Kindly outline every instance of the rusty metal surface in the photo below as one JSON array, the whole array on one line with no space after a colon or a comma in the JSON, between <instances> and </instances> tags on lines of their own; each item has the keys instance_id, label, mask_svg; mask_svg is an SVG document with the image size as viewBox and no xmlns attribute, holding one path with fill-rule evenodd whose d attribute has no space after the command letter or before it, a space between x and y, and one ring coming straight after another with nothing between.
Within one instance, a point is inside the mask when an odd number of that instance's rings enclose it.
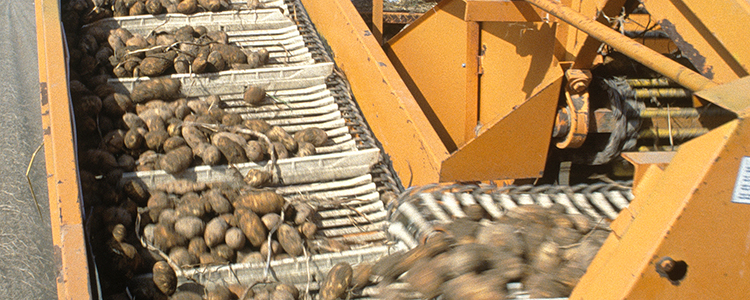
<instances>
[{"instance_id":1,"label":"rusty metal surface","mask_svg":"<svg viewBox=\"0 0 750 300\"><path fill-rule=\"evenodd\" d=\"M34 15L34 3L30 1L2 1L0 20L0 51L4 55L0 59L0 105L3 109L0 127L3 137L0 147L1 156L0 171L0 189L2 193L0 204L0 299L52 299L56 297L55 273L55 261L50 224L49 204L47 194L44 152L39 152L31 166L29 176L40 207L41 217L24 174L35 150L42 142L41 120Z\"/></svg>"},{"instance_id":2,"label":"rusty metal surface","mask_svg":"<svg viewBox=\"0 0 750 300\"><path fill-rule=\"evenodd\" d=\"M383 22L389 24L409 24L415 21L424 14L423 13L401 12L383 12Z\"/></svg>"},{"instance_id":3,"label":"rusty metal surface","mask_svg":"<svg viewBox=\"0 0 750 300\"><path fill-rule=\"evenodd\" d=\"M449 154L407 88L350 1L345 0L311 1L306 0L302 2L319 32L330 46L338 65L347 75L353 93L368 123L393 162L394 168L405 185L414 184L424 184L438 181L439 163Z\"/></svg>"},{"instance_id":4,"label":"rusty metal surface","mask_svg":"<svg viewBox=\"0 0 750 300\"><path fill-rule=\"evenodd\" d=\"M708 78L720 83L726 83L738 78L748 75L747 62L747 50L748 36L743 26L742 19L747 20L749 15L746 1L714 1L701 3L701 1L660 1L649 0L643 1L645 6L664 31L669 35L681 52L685 55L701 74ZM726 40L726 45L719 40L719 35ZM742 58L745 65L739 62L737 58ZM706 11L699 11L690 8L699 8Z\"/></svg>"},{"instance_id":5,"label":"rusty metal surface","mask_svg":"<svg viewBox=\"0 0 750 300\"><path fill-rule=\"evenodd\" d=\"M81 201L76 164L75 148L66 71L66 61L62 49L65 49L62 38L58 1L52 0L35 0L39 78L41 88L41 112L44 135L45 154L52 237L56 266L58 299L91 299L91 288L82 220Z\"/></svg>"},{"instance_id":6,"label":"rusty metal surface","mask_svg":"<svg viewBox=\"0 0 750 300\"><path fill-rule=\"evenodd\" d=\"M526 0L597 39L606 43L618 51L654 70L671 79L683 86L693 91L701 90L716 85L711 80L671 60L629 38L622 35L608 27L585 17L577 12L556 2L548 0Z\"/></svg>"}]
</instances>

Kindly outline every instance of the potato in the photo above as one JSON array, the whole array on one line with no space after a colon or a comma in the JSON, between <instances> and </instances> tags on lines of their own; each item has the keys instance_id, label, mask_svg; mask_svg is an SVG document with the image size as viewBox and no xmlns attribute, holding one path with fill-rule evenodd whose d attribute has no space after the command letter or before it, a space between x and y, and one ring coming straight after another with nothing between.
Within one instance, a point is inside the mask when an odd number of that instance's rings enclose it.
<instances>
[{"instance_id":1,"label":"potato","mask_svg":"<svg viewBox=\"0 0 750 300\"><path fill-rule=\"evenodd\" d=\"M173 300L201 300L203 299L201 295L195 292L191 291L180 291L173 294L170 299Z\"/></svg>"},{"instance_id":2,"label":"potato","mask_svg":"<svg viewBox=\"0 0 750 300\"><path fill-rule=\"evenodd\" d=\"M237 206L246 208L257 214L264 215L270 213L280 213L285 203L284 198L272 190L260 190L258 191L250 191L240 196L235 204Z\"/></svg>"},{"instance_id":3,"label":"potato","mask_svg":"<svg viewBox=\"0 0 750 300\"><path fill-rule=\"evenodd\" d=\"M271 182L272 175L268 172L263 170L257 169L250 169L244 178L245 183L249 186L255 188L259 188L264 186Z\"/></svg>"},{"instance_id":4,"label":"potato","mask_svg":"<svg viewBox=\"0 0 750 300\"><path fill-rule=\"evenodd\" d=\"M305 142L310 143L317 147L319 147L323 145L327 142L328 138L327 133L323 130L319 128L311 127L312 128L307 128L297 132L294 135L294 140L298 143Z\"/></svg>"},{"instance_id":5,"label":"potato","mask_svg":"<svg viewBox=\"0 0 750 300\"><path fill-rule=\"evenodd\" d=\"M173 66L173 60L169 60L168 58L156 56L148 56L141 61L140 65L140 69L141 75L148 76L157 76L163 74L167 70Z\"/></svg>"},{"instance_id":6,"label":"potato","mask_svg":"<svg viewBox=\"0 0 750 300\"><path fill-rule=\"evenodd\" d=\"M228 288L223 285L215 285L213 289L208 291L206 294L206 300L233 300L237 299L237 296L233 293L231 292L229 288Z\"/></svg>"},{"instance_id":7,"label":"potato","mask_svg":"<svg viewBox=\"0 0 750 300\"><path fill-rule=\"evenodd\" d=\"M272 300L296 300L292 293L286 290L275 290L273 291L272 291L269 299Z\"/></svg>"},{"instance_id":8,"label":"potato","mask_svg":"<svg viewBox=\"0 0 750 300\"><path fill-rule=\"evenodd\" d=\"M188 55L184 54L180 54L175 58L173 62L173 66L175 70L175 72L179 74L190 73L190 64L192 60L191 59Z\"/></svg>"},{"instance_id":9,"label":"potato","mask_svg":"<svg viewBox=\"0 0 750 300\"><path fill-rule=\"evenodd\" d=\"M587 216L579 214L569 214L571 215L567 215L567 216L571 221L576 229L582 234L585 234L589 232L594 226L593 222Z\"/></svg>"},{"instance_id":10,"label":"potato","mask_svg":"<svg viewBox=\"0 0 750 300\"><path fill-rule=\"evenodd\" d=\"M122 152L125 147L124 142L124 136L126 132L122 130L114 130L107 133L102 139L102 146L106 151L114 154L118 154Z\"/></svg>"},{"instance_id":11,"label":"potato","mask_svg":"<svg viewBox=\"0 0 750 300\"><path fill-rule=\"evenodd\" d=\"M289 254L293 256L298 256L302 255L304 251L303 248L303 241L298 231L293 227L287 224L282 223L279 227L277 232L277 236L280 244L284 251Z\"/></svg>"},{"instance_id":12,"label":"potato","mask_svg":"<svg viewBox=\"0 0 750 300\"><path fill-rule=\"evenodd\" d=\"M127 235L127 232L125 226L121 224L116 224L112 230L112 235L114 240L118 242L124 242L125 239Z\"/></svg>"},{"instance_id":13,"label":"potato","mask_svg":"<svg viewBox=\"0 0 750 300\"><path fill-rule=\"evenodd\" d=\"M193 153L202 159L203 163L209 165L216 165L220 163L222 155L220 150L216 146L206 143L203 143L194 148L193 149Z\"/></svg>"},{"instance_id":14,"label":"potato","mask_svg":"<svg viewBox=\"0 0 750 300\"><path fill-rule=\"evenodd\" d=\"M265 134L267 135L270 140L282 143L287 150L294 153L297 149L297 142L284 130L280 127L276 126L272 126Z\"/></svg>"},{"instance_id":15,"label":"potato","mask_svg":"<svg viewBox=\"0 0 750 300\"><path fill-rule=\"evenodd\" d=\"M196 99L194 99L187 102L188 107L194 112L199 115L206 115L209 113L209 109L210 105L207 103L203 101Z\"/></svg>"},{"instance_id":16,"label":"potato","mask_svg":"<svg viewBox=\"0 0 750 300\"><path fill-rule=\"evenodd\" d=\"M206 214L205 207L202 203L196 202L184 202L176 207L175 209L180 217L191 216L195 216L201 218Z\"/></svg>"},{"instance_id":17,"label":"potato","mask_svg":"<svg viewBox=\"0 0 750 300\"><path fill-rule=\"evenodd\" d=\"M159 130L157 131L151 131L147 132L144 136L145 143L148 149L156 151L161 151L163 147L163 143L169 138L169 134L164 130Z\"/></svg>"},{"instance_id":18,"label":"potato","mask_svg":"<svg viewBox=\"0 0 750 300\"><path fill-rule=\"evenodd\" d=\"M209 251L208 247L205 242L204 238L202 236L199 236L192 238L189 243L187 249L190 254L197 258L198 256L199 258L202 253L205 253Z\"/></svg>"},{"instance_id":19,"label":"potato","mask_svg":"<svg viewBox=\"0 0 750 300\"><path fill-rule=\"evenodd\" d=\"M281 252L281 248L279 242L275 240L271 240L270 243L270 250L271 257L273 257ZM264 242L263 242L260 247L260 253L264 258L268 256L269 254L269 244L268 240Z\"/></svg>"},{"instance_id":20,"label":"potato","mask_svg":"<svg viewBox=\"0 0 750 300\"><path fill-rule=\"evenodd\" d=\"M249 253L241 258L239 256L239 251L238 254L238 262L243 263L253 263L264 262L265 260L259 251L254 251L250 253Z\"/></svg>"},{"instance_id":21,"label":"potato","mask_svg":"<svg viewBox=\"0 0 750 300\"><path fill-rule=\"evenodd\" d=\"M144 2L136 2L130 7L129 12L129 16L134 16L147 14L148 13Z\"/></svg>"},{"instance_id":22,"label":"potato","mask_svg":"<svg viewBox=\"0 0 750 300\"><path fill-rule=\"evenodd\" d=\"M320 287L320 299L325 300L332 300L343 297L351 282L353 273L351 266L347 262L342 262L337 264L329 271Z\"/></svg>"},{"instance_id":23,"label":"potato","mask_svg":"<svg viewBox=\"0 0 750 300\"><path fill-rule=\"evenodd\" d=\"M537 250L542 243L548 235L550 230L545 225L529 222L525 224L524 230L525 229L522 233L522 237L526 246L524 251L525 255L528 259L533 261L534 256L538 253Z\"/></svg>"},{"instance_id":24,"label":"potato","mask_svg":"<svg viewBox=\"0 0 750 300\"><path fill-rule=\"evenodd\" d=\"M191 65L193 73L204 73L208 67L209 64L207 60L207 55L206 57L198 55L194 60L193 60Z\"/></svg>"},{"instance_id":25,"label":"potato","mask_svg":"<svg viewBox=\"0 0 750 300\"><path fill-rule=\"evenodd\" d=\"M208 55L207 59L206 59L209 65L209 71L212 72L218 72L227 69L227 64L223 57L221 53L217 51L213 51Z\"/></svg>"},{"instance_id":26,"label":"potato","mask_svg":"<svg viewBox=\"0 0 750 300\"><path fill-rule=\"evenodd\" d=\"M255 52L258 54L259 58L259 63L260 65L264 65L268 64L269 58L269 52L267 49L263 48L262 48Z\"/></svg>"},{"instance_id":27,"label":"potato","mask_svg":"<svg viewBox=\"0 0 750 300\"><path fill-rule=\"evenodd\" d=\"M482 271L487 265L483 255L485 251L489 252L491 248L486 247L476 244L462 244L452 250L450 256L450 272L452 277L457 277L466 273Z\"/></svg>"},{"instance_id":28,"label":"potato","mask_svg":"<svg viewBox=\"0 0 750 300\"><path fill-rule=\"evenodd\" d=\"M424 258L416 262L406 275L406 280L414 289L422 294L425 298L430 299L435 297L441 293L441 285L446 281L446 270L439 268L435 268L434 259Z\"/></svg>"},{"instance_id":29,"label":"potato","mask_svg":"<svg viewBox=\"0 0 750 300\"><path fill-rule=\"evenodd\" d=\"M160 168L166 172L170 174L176 174L181 172L185 170L192 164L193 160L193 152L190 147L184 145L168 152L159 162Z\"/></svg>"},{"instance_id":30,"label":"potato","mask_svg":"<svg viewBox=\"0 0 750 300\"><path fill-rule=\"evenodd\" d=\"M216 189L212 189L204 193L201 198L208 202L212 210L217 214L222 214L231 213L233 210L232 204L222 195L220 191Z\"/></svg>"},{"instance_id":31,"label":"potato","mask_svg":"<svg viewBox=\"0 0 750 300\"><path fill-rule=\"evenodd\" d=\"M235 216L237 216L240 228L245 235L249 242L255 247L259 247L266 239L267 232L267 228L263 224L257 214L250 210L244 209L235 210Z\"/></svg>"},{"instance_id":32,"label":"potato","mask_svg":"<svg viewBox=\"0 0 750 300\"><path fill-rule=\"evenodd\" d=\"M174 226L176 232L180 234L184 237L188 239L192 239L192 238L203 234L206 225L201 219L194 216L185 216L176 221Z\"/></svg>"},{"instance_id":33,"label":"potato","mask_svg":"<svg viewBox=\"0 0 750 300\"><path fill-rule=\"evenodd\" d=\"M221 244L211 249L211 252L221 259L228 262L232 262L236 260L236 254L234 250L232 248L225 244Z\"/></svg>"},{"instance_id":34,"label":"potato","mask_svg":"<svg viewBox=\"0 0 750 300\"><path fill-rule=\"evenodd\" d=\"M199 263L198 258L190 253L185 247L175 247L171 249L170 248L169 257L177 266L182 267L187 267L195 265Z\"/></svg>"},{"instance_id":35,"label":"potato","mask_svg":"<svg viewBox=\"0 0 750 300\"><path fill-rule=\"evenodd\" d=\"M178 214L177 214L176 210L169 208L161 210L161 211L158 217L158 223L168 227L172 228L176 222L179 218Z\"/></svg>"},{"instance_id":36,"label":"potato","mask_svg":"<svg viewBox=\"0 0 750 300\"><path fill-rule=\"evenodd\" d=\"M537 254L533 258L531 262L531 266L537 271L547 273L553 273L558 267L561 261L559 254L559 247L556 242L549 241L545 241L537 248Z\"/></svg>"},{"instance_id":37,"label":"potato","mask_svg":"<svg viewBox=\"0 0 750 300\"><path fill-rule=\"evenodd\" d=\"M281 216L275 213L269 213L264 215L261 217L261 221L262 221L266 228L271 229L281 224L283 221L281 218Z\"/></svg>"},{"instance_id":38,"label":"potato","mask_svg":"<svg viewBox=\"0 0 750 300\"><path fill-rule=\"evenodd\" d=\"M296 156L299 157L304 157L314 155L316 154L316 148L311 143L305 142L301 142L299 143L298 144L298 148Z\"/></svg>"},{"instance_id":39,"label":"potato","mask_svg":"<svg viewBox=\"0 0 750 300\"><path fill-rule=\"evenodd\" d=\"M174 150L183 146L188 146L183 138L179 136L175 136L170 134L170 137L165 140L163 146L163 150L168 153L173 150ZM192 158L192 149L191 151L191 160Z\"/></svg>"},{"instance_id":40,"label":"potato","mask_svg":"<svg viewBox=\"0 0 750 300\"><path fill-rule=\"evenodd\" d=\"M244 91L243 100L247 103L253 105L258 105L264 102L266 96L266 92L264 88L259 86L249 86L245 92Z\"/></svg>"},{"instance_id":41,"label":"potato","mask_svg":"<svg viewBox=\"0 0 750 300\"><path fill-rule=\"evenodd\" d=\"M149 209L149 213L152 220L157 220L161 212L165 209L174 208L174 204L165 192L150 192L150 196L147 201L147 205Z\"/></svg>"},{"instance_id":42,"label":"potato","mask_svg":"<svg viewBox=\"0 0 750 300\"><path fill-rule=\"evenodd\" d=\"M246 239L243 233L240 228L234 227L230 227L226 232L225 237L225 241L228 246L234 250L238 250L242 249L245 245Z\"/></svg>"},{"instance_id":43,"label":"potato","mask_svg":"<svg viewBox=\"0 0 750 300\"><path fill-rule=\"evenodd\" d=\"M212 32L207 32L206 37L207 37L211 40L216 43L221 44L226 46L228 43L228 35L226 32L222 31L210 31ZM215 50L212 48L210 48L210 52L211 51ZM224 53L221 54L224 55Z\"/></svg>"},{"instance_id":44,"label":"potato","mask_svg":"<svg viewBox=\"0 0 750 300\"><path fill-rule=\"evenodd\" d=\"M484 271L486 272L484 273L491 272L497 277L501 278L507 282L519 279L527 272L527 265L522 257L507 252L499 251L495 251L489 254L489 261L491 270Z\"/></svg>"},{"instance_id":45,"label":"potato","mask_svg":"<svg viewBox=\"0 0 750 300\"><path fill-rule=\"evenodd\" d=\"M487 284L485 279L474 273L468 273L446 282L443 288L444 293L443 295L446 300L482 299L505 299L505 292L499 287L494 286L491 284Z\"/></svg>"},{"instance_id":46,"label":"potato","mask_svg":"<svg viewBox=\"0 0 750 300\"><path fill-rule=\"evenodd\" d=\"M151 195L150 194L147 187L144 182L139 179L131 179L125 182L123 187L123 191L127 197L131 199L136 202L140 206L146 206Z\"/></svg>"},{"instance_id":47,"label":"potato","mask_svg":"<svg viewBox=\"0 0 750 300\"><path fill-rule=\"evenodd\" d=\"M265 120L259 119L253 119L251 120L245 120L243 121L243 125L249 129L257 132L264 133L271 129L271 127Z\"/></svg>"},{"instance_id":48,"label":"potato","mask_svg":"<svg viewBox=\"0 0 750 300\"><path fill-rule=\"evenodd\" d=\"M236 227L237 226L237 222L236 218L233 213L229 212L231 213L225 213L218 216L219 217L225 220L225 221L228 225L232 227Z\"/></svg>"},{"instance_id":49,"label":"potato","mask_svg":"<svg viewBox=\"0 0 750 300\"><path fill-rule=\"evenodd\" d=\"M236 63L242 64L247 62L247 56L239 47L231 45L224 44L220 42L210 44L210 52L219 52L227 64L231 64ZM226 33L220 32L219 34L227 35ZM224 38L222 37L218 39L224 40Z\"/></svg>"},{"instance_id":50,"label":"potato","mask_svg":"<svg viewBox=\"0 0 750 300\"><path fill-rule=\"evenodd\" d=\"M372 272L373 264L368 262L362 262L353 267L353 273L352 280L350 284L354 289L361 288L366 286L370 283L370 279Z\"/></svg>"},{"instance_id":51,"label":"potato","mask_svg":"<svg viewBox=\"0 0 750 300\"><path fill-rule=\"evenodd\" d=\"M317 227L314 223L306 221L301 226L300 224L299 230L300 232L305 238L309 239L313 239L317 231Z\"/></svg>"},{"instance_id":52,"label":"potato","mask_svg":"<svg viewBox=\"0 0 750 300\"><path fill-rule=\"evenodd\" d=\"M249 161L256 162L260 161L264 158L265 154L265 152L263 149L262 145L257 141L252 140L254 141L249 141L244 148L246 156Z\"/></svg>"},{"instance_id":53,"label":"potato","mask_svg":"<svg viewBox=\"0 0 750 300\"><path fill-rule=\"evenodd\" d=\"M279 142L273 142L272 144L274 151L276 154L277 159L285 159L290 157L289 152L286 148L283 143Z\"/></svg>"},{"instance_id":54,"label":"potato","mask_svg":"<svg viewBox=\"0 0 750 300\"><path fill-rule=\"evenodd\" d=\"M150 14L159 14L163 12L164 8L161 4L159 0L146 0L145 4L147 12Z\"/></svg>"},{"instance_id":55,"label":"potato","mask_svg":"<svg viewBox=\"0 0 750 300\"><path fill-rule=\"evenodd\" d=\"M294 216L294 224L299 225L303 224L305 222L313 216L315 212L315 210L309 203L298 202L294 204L295 215Z\"/></svg>"},{"instance_id":56,"label":"potato","mask_svg":"<svg viewBox=\"0 0 750 300\"><path fill-rule=\"evenodd\" d=\"M575 243L579 241L583 235L575 229L571 228L559 227L554 227L550 233L553 241L561 246L567 246Z\"/></svg>"},{"instance_id":57,"label":"potato","mask_svg":"<svg viewBox=\"0 0 750 300\"><path fill-rule=\"evenodd\" d=\"M161 224L156 224L154 231L154 245L161 250L166 252L171 248L177 246L182 246L187 242L184 238L168 227Z\"/></svg>"},{"instance_id":58,"label":"potato","mask_svg":"<svg viewBox=\"0 0 750 300\"><path fill-rule=\"evenodd\" d=\"M248 161L244 150L241 145L238 144L228 137L224 136L219 136L212 139L212 144L218 148L230 164L234 164L243 163Z\"/></svg>"},{"instance_id":59,"label":"potato","mask_svg":"<svg viewBox=\"0 0 750 300\"><path fill-rule=\"evenodd\" d=\"M131 100L135 103L142 103L154 99L169 100L177 98L179 95L181 84L179 80L174 78L163 77L161 78L157 78L146 81L139 84L134 87L130 95Z\"/></svg>"},{"instance_id":60,"label":"potato","mask_svg":"<svg viewBox=\"0 0 750 300\"><path fill-rule=\"evenodd\" d=\"M477 232L477 242L483 245L486 245L498 249L498 251L508 251L516 255L520 255L524 252L525 246L523 240L520 235L516 233L516 228L507 224L494 224L486 226L480 226Z\"/></svg>"},{"instance_id":61,"label":"potato","mask_svg":"<svg viewBox=\"0 0 750 300\"><path fill-rule=\"evenodd\" d=\"M523 283L529 294L529 297L534 298L555 298L569 296L564 292L568 289L563 284L555 280L554 276L552 274L542 273L536 273L524 279Z\"/></svg>"},{"instance_id":62,"label":"potato","mask_svg":"<svg viewBox=\"0 0 750 300\"><path fill-rule=\"evenodd\" d=\"M170 297L162 293L157 287L152 278L154 277L138 276L133 278L127 282L127 287L129 292L132 297L128 297L125 299L143 299L164 300L168 300Z\"/></svg>"},{"instance_id":63,"label":"potato","mask_svg":"<svg viewBox=\"0 0 750 300\"><path fill-rule=\"evenodd\" d=\"M171 295L175 292L177 285L177 280L175 272L169 265L166 261L159 261L154 264L152 271L153 275L153 280L159 290L163 293L167 295Z\"/></svg>"},{"instance_id":64,"label":"potato","mask_svg":"<svg viewBox=\"0 0 750 300\"><path fill-rule=\"evenodd\" d=\"M235 113L227 113L223 115L221 119L221 123L226 126L233 126L240 125L244 122L242 118L239 114Z\"/></svg>"},{"instance_id":65,"label":"potato","mask_svg":"<svg viewBox=\"0 0 750 300\"><path fill-rule=\"evenodd\" d=\"M204 238L205 242L208 247L213 247L224 242L225 235L228 228L228 224L221 218L217 217L208 222L205 229Z\"/></svg>"},{"instance_id":66,"label":"potato","mask_svg":"<svg viewBox=\"0 0 750 300\"><path fill-rule=\"evenodd\" d=\"M198 5L197 0L182 0L177 6L177 10L179 13L188 14L192 14L196 12L198 8Z\"/></svg>"}]
</instances>

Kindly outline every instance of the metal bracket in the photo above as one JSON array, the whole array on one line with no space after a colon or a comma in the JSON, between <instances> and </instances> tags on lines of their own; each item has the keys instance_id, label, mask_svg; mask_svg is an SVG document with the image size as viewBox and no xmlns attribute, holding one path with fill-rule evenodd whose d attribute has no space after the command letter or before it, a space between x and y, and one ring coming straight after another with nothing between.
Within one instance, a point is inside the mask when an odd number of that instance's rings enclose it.
<instances>
[{"instance_id":1,"label":"metal bracket","mask_svg":"<svg viewBox=\"0 0 750 300\"><path fill-rule=\"evenodd\" d=\"M482 46L477 57L477 75L482 75L484 72L483 66L483 62L485 54L487 48L486 45L482 45Z\"/></svg>"}]
</instances>

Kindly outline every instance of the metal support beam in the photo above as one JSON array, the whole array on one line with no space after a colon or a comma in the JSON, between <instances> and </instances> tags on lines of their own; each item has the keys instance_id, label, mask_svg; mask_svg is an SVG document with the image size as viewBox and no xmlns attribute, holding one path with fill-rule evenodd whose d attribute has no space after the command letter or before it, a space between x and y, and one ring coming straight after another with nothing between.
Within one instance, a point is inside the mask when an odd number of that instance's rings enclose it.
<instances>
[{"instance_id":1,"label":"metal support beam","mask_svg":"<svg viewBox=\"0 0 750 300\"><path fill-rule=\"evenodd\" d=\"M352 4L350 0L301 0L317 29L331 47L337 64L347 76L352 88L352 92L373 132L383 145L404 185L421 185L438 182L440 163L448 156L448 152L412 95Z\"/></svg>"},{"instance_id":2,"label":"metal support beam","mask_svg":"<svg viewBox=\"0 0 750 300\"><path fill-rule=\"evenodd\" d=\"M717 84L699 74L669 59L641 44L617 32L606 26L585 17L579 13L552 0L525 0L597 39L609 45L618 51L671 79L692 91L697 91L711 87Z\"/></svg>"}]
</instances>

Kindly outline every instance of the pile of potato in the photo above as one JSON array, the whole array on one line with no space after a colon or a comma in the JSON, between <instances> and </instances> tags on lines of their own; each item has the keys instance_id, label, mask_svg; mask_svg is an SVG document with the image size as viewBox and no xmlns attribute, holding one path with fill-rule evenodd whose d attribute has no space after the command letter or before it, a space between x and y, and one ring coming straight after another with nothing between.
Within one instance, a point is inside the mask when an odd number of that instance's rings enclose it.
<instances>
[{"instance_id":1,"label":"pile of potato","mask_svg":"<svg viewBox=\"0 0 750 300\"><path fill-rule=\"evenodd\" d=\"M82 65L94 69L98 65L104 66L117 77L155 76L179 73L204 73L217 72L232 69L253 69L267 64L269 56L267 49L250 50L229 44L227 34L222 31L209 31L203 26L185 26L169 32L155 32L146 36L120 28L109 30L100 26L93 25L88 27L80 38L80 52L76 52Z\"/></svg>"},{"instance_id":2,"label":"pile of potato","mask_svg":"<svg viewBox=\"0 0 750 300\"><path fill-rule=\"evenodd\" d=\"M192 14L200 12L214 12L226 10L230 7L229 0L72 0L64 2L63 10L80 12L86 24L101 19L111 17L133 16L150 14L155 15L169 13L173 13Z\"/></svg>"},{"instance_id":3,"label":"pile of potato","mask_svg":"<svg viewBox=\"0 0 750 300\"><path fill-rule=\"evenodd\" d=\"M151 275L133 279L129 286L133 298L129 298L125 293L115 295L111 298L122 299L185 300L274 300L291 300L302 299L300 292L294 285L278 282L263 282L248 286L235 284L227 285L219 284L208 289L197 283L189 282L178 285L175 271L165 261L160 261L154 264Z\"/></svg>"},{"instance_id":4,"label":"pile of potato","mask_svg":"<svg viewBox=\"0 0 750 300\"><path fill-rule=\"evenodd\" d=\"M609 233L608 228L598 225L586 216L566 214L564 206L556 204L549 208L533 205L525 205L511 209L499 220L489 221L486 213L478 204L466 209L468 216L438 227L421 244L407 252L401 252L384 257L370 267L361 267L365 271L333 269L322 286L321 299L346 299L348 289L364 286L371 277L381 282L381 296L388 298L394 295L387 285L399 279L409 283L410 287L428 299L441 295L446 299L504 299L507 294L506 285L510 282L521 282L531 298L567 297L583 274ZM342 287L334 289L327 286Z\"/></svg>"}]
</instances>

